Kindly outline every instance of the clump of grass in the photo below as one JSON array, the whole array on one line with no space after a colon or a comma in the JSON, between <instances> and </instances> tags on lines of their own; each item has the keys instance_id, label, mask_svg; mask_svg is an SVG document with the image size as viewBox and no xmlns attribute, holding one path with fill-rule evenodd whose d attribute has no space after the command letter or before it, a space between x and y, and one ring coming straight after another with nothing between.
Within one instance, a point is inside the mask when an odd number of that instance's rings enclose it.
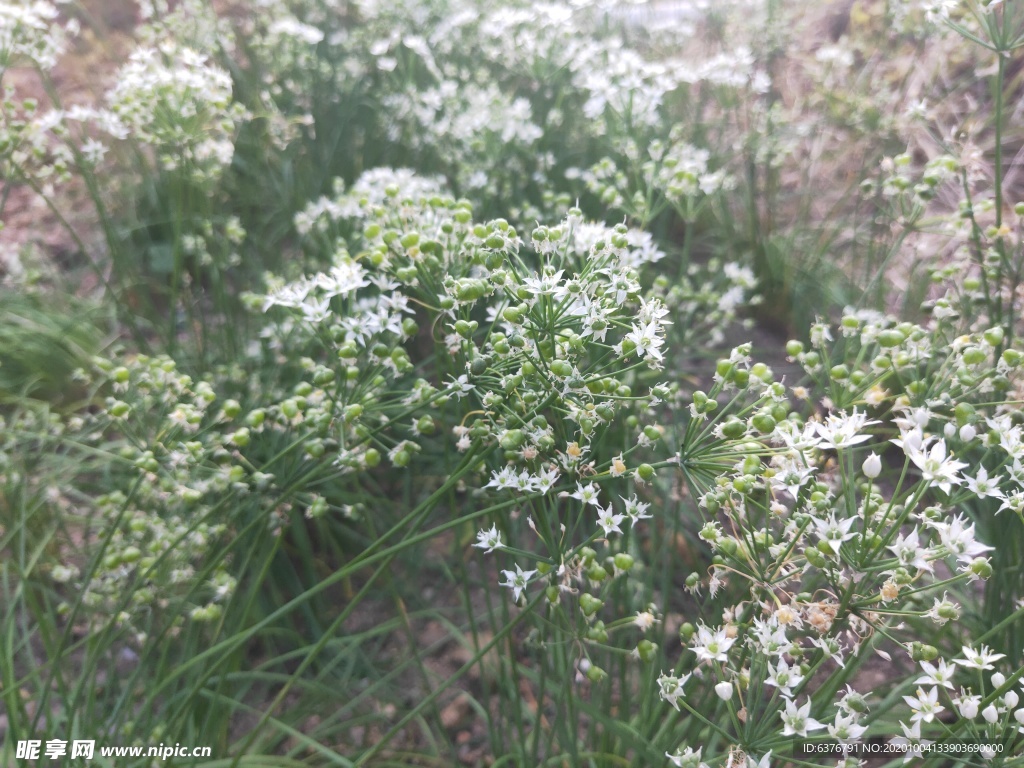
<instances>
[{"instance_id":1,"label":"clump of grass","mask_svg":"<svg viewBox=\"0 0 1024 768\"><path fill-rule=\"evenodd\" d=\"M103 346L105 335L96 321L100 316L100 311L89 303L70 296L50 293L25 293L11 289L0 289L0 397L7 399L30 397L49 401L58 406L76 403L85 393L80 382L76 381L75 372L85 367Z\"/></svg>"}]
</instances>

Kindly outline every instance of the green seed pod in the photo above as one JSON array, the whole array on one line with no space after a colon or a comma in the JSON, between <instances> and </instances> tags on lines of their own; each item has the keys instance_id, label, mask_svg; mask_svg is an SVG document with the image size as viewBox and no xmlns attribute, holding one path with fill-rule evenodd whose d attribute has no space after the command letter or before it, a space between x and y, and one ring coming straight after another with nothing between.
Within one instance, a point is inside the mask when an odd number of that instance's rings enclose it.
<instances>
[{"instance_id":1,"label":"green seed pod","mask_svg":"<svg viewBox=\"0 0 1024 768\"><path fill-rule=\"evenodd\" d=\"M595 614L603 605L603 601L587 593L583 593L580 597L580 606L585 616L589 618ZM603 569L599 569L603 572Z\"/></svg>"},{"instance_id":2,"label":"green seed pod","mask_svg":"<svg viewBox=\"0 0 1024 768\"><path fill-rule=\"evenodd\" d=\"M887 329L882 331L878 334L877 339L879 346L890 349L900 346L905 340L904 334L898 330L894 329Z\"/></svg>"},{"instance_id":3,"label":"green seed pod","mask_svg":"<svg viewBox=\"0 0 1024 768\"><path fill-rule=\"evenodd\" d=\"M473 360L470 364L470 373L474 376L482 376L487 370L491 360L486 356L480 356L473 359Z\"/></svg>"},{"instance_id":4,"label":"green seed pod","mask_svg":"<svg viewBox=\"0 0 1024 768\"><path fill-rule=\"evenodd\" d=\"M821 553L819 549L812 547L808 547L804 549L804 554L808 562L817 568L822 569L826 567L827 563L825 556Z\"/></svg>"},{"instance_id":5,"label":"green seed pod","mask_svg":"<svg viewBox=\"0 0 1024 768\"><path fill-rule=\"evenodd\" d=\"M1002 356L1001 356L1004 363L1011 368L1019 367L1024 357L1021 352L1015 349L1008 349L1003 351Z\"/></svg>"},{"instance_id":6,"label":"green seed pod","mask_svg":"<svg viewBox=\"0 0 1024 768\"><path fill-rule=\"evenodd\" d=\"M969 346L963 350L962 357L965 364L973 366L984 364L987 360L987 355L984 350L976 346Z\"/></svg>"},{"instance_id":7,"label":"green seed pod","mask_svg":"<svg viewBox=\"0 0 1024 768\"><path fill-rule=\"evenodd\" d=\"M999 326L995 326L984 331L983 336L986 342L993 347L998 347L1003 343L1005 336L1003 328Z\"/></svg>"},{"instance_id":8,"label":"green seed pod","mask_svg":"<svg viewBox=\"0 0 1024 768\"><path fill-rule=\"evenodd\" d=\"M762 434L767 434L772 432L776 426L776 421L773 416L767 413L759 413L754 416L752 420L752 424L757 431Z\"/></svg>"},{"instance_id":9,"label":"green seed pod","mask_svg":"<svg viewBox=\"0 0 1024 768\"><path fill-rule=\"evenodd\" d=\"M970 572L981 579L987 579L991 577L993 572L993 568L986 558L976 558L970 563L969 568Z\"/></svg>"},{"instance_id":10,"label":"green seed pod","mask_svg":"<svg viewBox=\"0 0 1024 768\"><path fill-rule=\"evenodd\" d=\"M746 432L746 424L735 416L731 416L722 424L721 429L723 436L729 439L737 439L743 436Z\"/></svg>"},{"instance_id":11,"label":"green seed pod","mask_svg":"<svg viewBox=\"0 0 1024 768\"><path fill-rule=\"evenodd\" d=\"M931 661L938 657L938 650L933 646L914 641L911 645L911 656L913 660L917 662L924 661Z\"/></svg>"},{"instance_id":12,"label":"green seed pod","mask_svg":"<svg viewBox=\"0 0 1024 768\"><path fill-rule=\"evenodd\" d=\"M526 440L526 435L520 428L506 431L499 441L500 446L506 450L516 450L522 447Z\"/></svg>"},{"instance_id":13,"label":"green seed pod","mask_svg":"<svg viewBox=\"0 0 1024 768\"><path fill-rule=\"evenodd\" d=\"M626 553L619 553L614 556L614 565L617 570L625 572L630 570L634 564L634 558L630 555Z\"/></svg>"},{"instance_id":14,"label":"green seed pod","mask_svg":"<svg viewBox=\"0 0 1024 768\"><path fill-rule=\"evenodd\" d=\"M657 646L648 640L643 639L638 642L636 648L636 652L641 661L649 664L656 656L657 650Z\"/></svg>"},{"instance_id":15,"label":"green seed pod","mask_svg":"<svg viewBox=\"0 0 1024 768\"><path fill-rule=\"evenodd\" d=\"M696 628L692 623L686 622L680 626L679 634L682 644L688 644L696 633Z\"/></svg>"}]
</instances>

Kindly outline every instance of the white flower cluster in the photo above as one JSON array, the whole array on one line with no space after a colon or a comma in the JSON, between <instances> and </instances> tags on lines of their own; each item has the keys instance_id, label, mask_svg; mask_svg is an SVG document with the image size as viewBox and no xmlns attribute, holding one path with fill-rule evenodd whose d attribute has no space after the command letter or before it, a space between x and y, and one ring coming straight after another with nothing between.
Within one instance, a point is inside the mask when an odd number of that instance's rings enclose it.
<instances>
[{"instance_id":1,"label":"white flower cluster","mask_svg":"<svg viewBox=\"0 0 1024 768\"><path fill-rule=\"evenodd\" d=\"M175 42L166 42L156 47L139 49L133 52L128 63L119 71L116 84L106 96L110 109L127 129L134 140L153 146L162 168L169 171L180 170L196 180L215 180L233 158L235 131L245 115L244 109L232 99L232 79L226 71L210 63L207 56Z\"/></svg>"},{"instance_id":2,"label":"white flower cluster","mask_svg":"<svg viewBox=\"0 0 1024 768\"><path fill-rule=\"evenodd\" d=\"M0 2L0 76L7 67L29 64L46 71L54 66L65 45L65 28L57 23L58 9L53 3L42 0L19 1L13 2Z\"/></svg>"}]
</instances>

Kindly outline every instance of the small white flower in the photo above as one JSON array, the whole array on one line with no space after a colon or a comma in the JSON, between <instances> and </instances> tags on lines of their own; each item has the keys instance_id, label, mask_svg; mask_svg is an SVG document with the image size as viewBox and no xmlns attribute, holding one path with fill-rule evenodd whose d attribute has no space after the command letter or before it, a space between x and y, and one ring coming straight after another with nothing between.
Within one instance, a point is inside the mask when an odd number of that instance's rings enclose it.
<instances>
[{"instance_id":1,"label":"small white flower","mask_svg":"<svg viewBox=\"0 0 1024 768\"><path fill-rule=\"evenodd\" d=\"M733 686L731 682L727 681L719 682L715 687L715 693L721 700L726 701L730 700L733 695Z\"/></svg>"},{"instance_id":2,"label":"small white flower","mask_svg":"<svg viewBox=\"0 0 1024 768\"><path fill-rule=\"evenodd\" d=\"M914 697L904 696L904 700L913 711L912 721L932 722L937 714L945 709L938 702L938 688L933 688L927 692L920 688L918 688Z\"/></svg>"},{"instance_id":3,"label":"small white flower","mask_svg":"<svg viewBox=\"0 0 1024 768\"><path fill-rule=\"evenodd\" d=\"M503 547L504 545L501 539L501 534L497 529L495 524L488 530L480 530L477 534L477 543L473 545L486 551L484 553L490 553L495 549Z\"/></svg>"},{"instance_id":4,"label":"small white flower","mask_svg":"<svg viewBox=\"0 0 1024 768\"><path fill-rule=\"evenodd\" d=\"M976 650L969 646L962 646L963 659L955 659L954 663L970 669L985 670L989 670L993 669L993 663L1005 657L1006 654L994 653L986 646L982 646L980 651Z\"/></svg>"},{"instance_id":5,"label":"small white flower","mask_svg":"<svg viewBox=\"0 0 1024 768\"><path fill-rule=\"evenodd\" d=\"M716 661L723 662L727 661L727 653L735 642L735 638L728 637L724 629L720 629L713 632L704 625L700 625L692 641L691 648L700 661Z\"/></svg>"},{"instance_id":6,"label":"small white flower","mask_svg":"<svg viewBox=\"0 0 1024 768\"><path fill-rule=\"evenodd\" d=\"M600 510L598 517L598 523L601 527L606 537L613 532L621 534L622 532L618 525L626 518L621 514L614 514L612 505L610 503L607 508Z\"/></svg>"},{"instance_id":7,"label":"small white flower","mask_svg":"<svg viewBox=\"0 0 1024 768\"><path fill-rule=\"evenodd\" d=\"M925 661L920 662L922 668L926 674L916 680L913 684L918 685L924 684L927 685L940 686L953 689L952 679L955 672L955 667L948 665L944 659L940 659L937 666Z\"/></svg>"},{"instance_id":8,"label":"small white flower","mask_svg":"<svg viewBox=\"0 0 1024 768\"><path fill-rule=\"evenodd\" d=\"M784 659L780 658L777 664L765 681L765 685L769 685L778 688L781 695L787 699L792 697L794 688L800 685L803 680L798 669L792 669Z\"/></svg>"},{"instance_id":9,"label":"small white flower","mask_svg":"<svg viewBox=\"0 0 1024 768\"><path fill-rule=\"evenodd\" d=\"M783 736L799 735L806 738L810 731L822 729L825 725L810 717L811 701L809 697L802 706L798 707L794 701L786 700L786 711L779 714L784 724Z\"/></svg>"},{"instance_id":10,"label":"small white flower","mask_svg":"<svg viewBox=\"0 0 1024 768\"><path fill-rule=\"evenodd\" d=\"M577 499L585 504L591 504L595 506L600 506L599 491L597 487L594 483L590 483L585 486L581 483L577 482L577 488L569 497Z\"/></svg>"},{"instance_id":11,"label":"small white flower","mask_svg":"<svg viewBox=\"0 0 1024 768\"><path fill-rule=\"evenodd\" d=\"M683 689L690 676L689 674L685 675L680 678L662 673L659 677L658 681L659 687L659 695L662 700L668 702L677 710L679 710L678 700L683 696Z\"/></svg>"},{"instance_id":12,"label":"small white flower","mask_svg":"<svg viewBox=\"0 0 1024 768\"><path fill-rule=\"evenodd\" d=\"M1005 494L1000 490L998 481L989 478L987 470L983 467L979 467L977 474L974 478L969 477L965 477L965 485L980 499L991 497L1005 500Z\"/></svg>"},{"instance_id":13,"label":"small white flower","mask_svg":"<svg viewBox=\"0 0 1024 768\"><path fill-rule=\"evenodd\" d=\"M975 719L979 713L979 708L981 697L977 695L965 695L962 688L961 690L962 696L957 700L956 705L962 717L971 720Z\"/></svg>"},{"instance_id":14,"label":"small white flower","mask_svg":"<svg viewBox=\"0 0 1024 768\"><path fill-rule=\"evenodd\" d=\"M686 747L685 750L681 748L676 750L676 754L664 753L674 768L708 768L707 764L701 761L702 748L698 748L695 752L691 747Z\"/></svg>"},{"instance_id":15,"label":"small white flower","mask_svg":"<svg viewBox=\"0 0 1024 768\"><path fill-rule=\"evenodd\" d=\"M647 509L650 507L650 503L640 502L635 493L629 500L624 497L620 497L625 503L625 513L630 519L631 526L640 520L649 519L653 516L647 513Z\"/></svg>"},{"instance_id":16,"label":"small white flower","mask_svg":"<svg viewBox=\"0 0 1024 768\"><path fill-rule=\"evenodd\" d=\"M516 564L516 572L505 570L501 571L507 581L500 584L513 590L514 596L514 601L518 602L527 586L530 579L537 571L535 570L523 571L520 566Z\"/></svg>"}]
</instances>

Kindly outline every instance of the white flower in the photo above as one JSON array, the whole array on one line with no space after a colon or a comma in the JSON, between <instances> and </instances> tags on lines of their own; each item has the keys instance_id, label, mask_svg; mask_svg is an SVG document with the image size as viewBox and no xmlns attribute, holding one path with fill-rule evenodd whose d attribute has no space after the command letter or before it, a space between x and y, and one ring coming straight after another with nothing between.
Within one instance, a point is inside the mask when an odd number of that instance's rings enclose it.
<instances>
[{"instance_id":1,"label":"white flower","mask_svg":"<svg viewBox=\"0 0 1024 768\"><path fill-rule=\"evenodd\" d=\"M508 570L503 570L502 573L506 579L506 582L499 584L513 590L514 596L514 601L518 602L530 579L538 571L534 570L524 571L516 563L516 573Z\"/></svg>"},{"instance_id":2,"label":"white flower","mask_svg":"<svg viewBox=\"0 0 1024 768\"><path fill-rule=\"evenodd\" d=\"M849 530L858 518L850 517L838 522L833 511L827 520L813 520L816 532L822 542L826 544L834 555L838 555L842 543L854 537L856 533Z\"/></svg>"},{"instance_id":3,"label":"white flower","mask_svg":"<svg viewBox=\"0 0 1024 768\"><path fill-rule=\"evenodd\" d=\"M573 493L569 494L571 498L577 499L585 504L591 504L600 507L599 492L597 486L593 483L584 486L578 481L576 489Z\"/></svg>"},{"instance_id":4,"label":"white flower","mask_svg":"<svg viewBox=\"0 0 1024 768\"><path fill-rule=\"evenodd\" d=\"M548 468L539 473L536 477L537 481L536 486L538 491L545 494L553 487L558 480L559 476L557 469L553 468Z\"/></svg>"},{"instance_id":5,"label":"white flower","mask_svg":"<svg viewBox=\"0 0 1024 768\"><path fill-rule=\"evenodd\" d=\"M869 420L866 413L862 413L854 409L853 413L848 415L842 410L838 415L830 414L824 423L817 423L815 427L821 439L821 448L827 448L842 449L865 441L870 439L870 435L857 434L868 426L880 423L876 420Z\"/></svg>"},{"instance_id":6,"label":"white flower","mask_svg":"<svg viewBox=\"0 0 1024 768\"><path fill-rule=\"evenodd\" d=\"M994 668L993 663L1001 659L1005 658L1005 654L993 653L988 647L983 645L979 651L969 646L962 646L963 659L955 659L954 663L970 669L985 670L990 670Z\"/></svg>"},{"instance_id":7,"label":"white flower","mask_svg":"<svg viewBox=\"0 0 1024 768\"><path fill-rule=\"evenodd\" d=\"M790 698L793 694L793 689L800 685L803 679L798 670L791 669L785 660L780 658L777 664L765 681L765 685L769 685L778 688L781 695L785 698Z\"/></svg>"},{"instance_id":8,"label":"white flower","mask_svg":"<svg viewBox=\"0 0 1024 768\"><path fill-rule=\"evenodd\" d=\"M733 686L731 682L727 681L723 681L715 685L715 693L721 700L726 701L730 700L733 695Z\"/></svg>"},{"instance_id":9,"label":"white flower","mask_svg":"<svg viewBox=\"0 0 1024 768\"><path fill-rule=\"evenodd\" d=\"M679 710L678 700L683 696L683 688L690 677L689 673L680 678L662 673L659 677L658 681L660 698L669 703L677 710Z\"/></svg>"},{"instance_id":10,"label":"white flower","mask_svg":"<svg viewBox=\"0 0 1024 768\"><path fill-rule=\"evenodd\" d=\"M677 749L675 754L665 753L671 764L676 768L708 768L708 764L701 761L702 748L698 748L695 752L692 748L688 747L685 750Z\"/></svg>"},{"instance_id":11,"label":"white flower","mask_svg":"<svg viewBox=\"0 0 1024 768\"><path fill-rule=\"evenodd\" d=\"M655 366L663 360L663 355L660 349L665 340L661 335L661 324L655 321L634 325L630 333L623 338L632 342L636 348L636 352L639 357L646 356L652 360Z\"/></svg>"},{"instance_id":12,"label":"white flower","mask_svg":"<svg viewBox=\"0 0 1024 768\"><path fill-rule=\"evenodd\" d=\"M502 541L500 533L494 524L489 530L480 530L477 534L477 542L474 546L485 550L485 553L489 553L496 549L504 546Z\"/></svg>"},{"instance_id":13,"label":"white flower","mask_svg":"<svg viewBox=\"0 0 1024 768\"><path fill-rule=\"evenodd\" d=\"M898 745L905 747L911 747L918 745L925 748L933 742L921 738L921 720L914 720L909 727L900 720L900 724L905 736L895 737L890 740L891 744ZM914 749L907 749L904 758L904 762L911 760L914 756L920 754Z\"/></svg>"},{"instance_id":14,"label":"white flower","mask_svg":"<svg viewBox=\"0 0 1024 768\"><path fill-rule=\"evenodd\" d=\"M978 556L994 548L975 541L974 531L975 525L966 525L966 518L959 515L947 523L938 526L941 544L962 563L968 563Z\"/></svg>"},{"instance_id":15,"label":"white flower","mask_svg":"<svg viewBox=\"0 0 1024 768\"><path fill-rule=\"evenodd\" d=\"M807 738L809 731L823 729L825 725L810 717L811 701L809 697L799 709L793 700L786 700L786 711L779 713L784 725L783 736L799 735Z\"/></svg>"},{"instance_id":16,"label":"white flower","mask_svg":"<svg viewBox=\"0 0 1024 768\"><path fill-rule=\"evenodd\" d=\"M868 728L857 723L857 719L855 715L849 714L837 713L834 723L829 725L827 729L831 736L845 745L858 741Z\"/></svg>"},{"instance_id":17,"label":"white flower","mask_svg":"<svg viewBox=\"0 0 1024 768\"><path fill-rule=\"evenodd\" d=\"M955 667L948 665L944 659L940 659L937 666L925 661L920 662L921 666L926 674L914 681L915 686L923 684L936 686L940 686L953 689L952 678L955 672Z\"/></svg>"},{"instance_id":18,"label":"white flower","mask_svg":"<svg viewBox=\"0 0 1024 768\"><path fill-rule=\"evenodd\" d=\"M625 513L630 519L631 525L635 525L638 520L650 519L653 515L647 514L647 510L650 506L650 503L640 502L635 493L629 500L624 497L620 497L625 503Z\"/></svg>"},{"instance_id":19,"label":"white flower","mask_svg":"<svg viewBox=\"0 0 1024 768\"><path fill-rule=\"evenodd\" d=\"M697 632L692 641L691 648L697 656L699 661L716 661L723 662L727 661L727 654L732 645L736 642L735 638L729 638L723 628L712 633L710 629L703 624L698 627Z\"/></svg>"},{"instance_id":20,"label":"white flower","mask_svg":"<svg viewBox=\"0 0 1024 768\"><path fill-rule=\"evenodd\" d=\"M933 566L928 559L929 550L920 547L918 529L914 528L912 532L905 537L901 533L893 544L887 546L893 553L902 566L933 572Z\"/></svg>"},{"instance_id":21,"label":"white flower","mask_svg":"<svg viewBox=\"0 0 1024 768\"><path fill-rule=\"evenodd\" d=\"M613 532L621 534L622 532L618 525L626 518L621 514L614 514L613 507L610 503L607 508L599 511L598 519L598 523L601 527L606 537Z\"/></svg>"},{"instance_id":22,"label":"white flower","mask_svg":"<svg viewBox=\"0 0 1024 768\"><path fill-rule=\"evenodd\" d=\"M962 696L956 701L956 705L962 717L971 720L975 719L978 715L981 698L979 695L965 695L962 688L961 690Z\"/></svg>"},{"instance_id":23,"label":"white flower","mask_svg":"<svg viewBox=\"0 0 1024 768\"><path fill-rule=\"evenodd\" d=\"M940 438L930 450L922 448L905 447L906 456L921 470L922 478L940 489L946 494L950 493L952 485L959 485L964 481L956 474L968 464L954 460L952 456L948 456L945 441Z\"/></svg>"},{"instance_id":24,"label":"white flower","mask_svg":"<svg viewBox=\"0 0 1024 768\"><path fill-rule=\"evenodd\" d=\"M965 477L965 484L980 500L989 497L1005 499L1005 494L1000 490L998 481L994 481L989 478L987 471L984 467L979 467L977 474L974 478L969 477Z\"/></svg>"},{"instance_id":25,"label":"white flower","mask_svg":"<svg viewBox=\"0 0 1024 768\"><path fill-rule=\"evenodd\" d=\"M904 700L913 711L912 720L920 720L926 722L932 722L936 714L943 711L944 707L938 703L938 688L933 688L927 692L918 687L915 697L903 696Z\"/></svg>"},{"instance_id":26,"label":"white flower","mask_svg":"<svg viewBox=\"0 0 1024 768\"><path fill-rule=\"evenodd\" d=\"M501 471L492 471L492 475L491 479L484 487L493 487L499 490L502 490L514 487L514 483L516 479L515 474L510 466L506 466Z\"/></svg>"}]
</instances>

